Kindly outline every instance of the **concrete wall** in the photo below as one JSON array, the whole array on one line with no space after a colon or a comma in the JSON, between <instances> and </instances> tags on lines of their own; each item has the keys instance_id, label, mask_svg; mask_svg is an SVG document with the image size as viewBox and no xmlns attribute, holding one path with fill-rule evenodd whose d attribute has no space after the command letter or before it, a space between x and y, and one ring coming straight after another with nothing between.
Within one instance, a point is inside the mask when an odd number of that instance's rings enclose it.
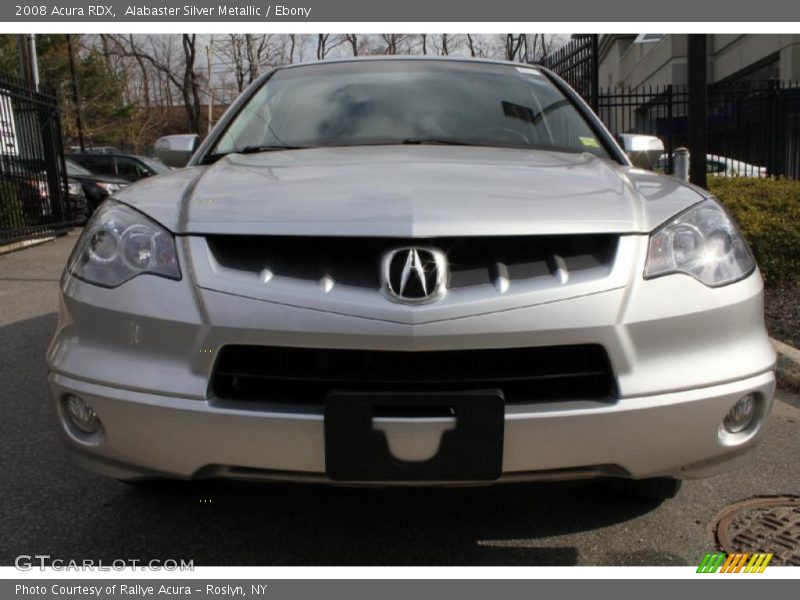
<instances>
[{"instance_id":1,"label":"concrete wall","mask_svg":"<svg viewBox=\"0 0 800 600\"><path fill-rule=\"evenodd\" d=\"M637 36L633 35L614 35L604 35L601 40L599 48L600 54L600 59L598 67L599 77L599 85L602 87L614 87L620 85L621 69L620 59L626 50Z\"/></svg>"},{"instance_id":2,"label":"concrete wall","mask_svg":"<svg viewBox=\"0 0 800 600\"><path fill-rule=\"evenodd\" d=\"M778 78L783 80L792 79L800 79L800 65L796 59L800 45L800 35L793 34L711 35L709 52L713 55L713 67L709 77L714 81L719 81L727 78L773 55L779 55L779 67Z\"/></svg>"},{"instance_id":3,"label":"concrete wall","mask_svg":"<svg viewBox=\"0 0 800 600\"><path fill-rule=\"evenodd\" d=\"M782 36L792 38L791 42L783 46L780 53L780 67L781 79L787 79L800 81L800 35Z\"/></svg>"},{"instance_id":4,"label":"concrete wall","mask_svg":"<svg viewBox=\"0 0 800 600\"><path fill-rule=\"evenodd\" d=\"M632 44L631 36L610 36L605 42L599 66L601 86L623 86L633 88L650 85L685 84L687 80L686 65L687 46L685 34L667 35L658 42ZM800 34L714 34L709 37L709 79L714 82L726 79L772 56L779 56L778 77L783 80L800 80Z\"/></svg>"}]
</instances>

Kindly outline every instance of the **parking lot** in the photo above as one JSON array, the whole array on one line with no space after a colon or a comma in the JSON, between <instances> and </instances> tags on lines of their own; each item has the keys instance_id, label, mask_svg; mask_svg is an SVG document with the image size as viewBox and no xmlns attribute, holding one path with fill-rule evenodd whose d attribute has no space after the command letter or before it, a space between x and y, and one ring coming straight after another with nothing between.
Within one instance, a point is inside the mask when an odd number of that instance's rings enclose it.
<instances>
[{"instance_id":1,"label":"parking lot","mask_svg":"<svg viewBox=\"0 0 800 600\"><path fill-rule=\"evenodd\" d=\"M800 495L800 396L780 389L765 437L749 468L710 479L686 482L679 496L660 505L645 505L618 497L602 485L520 485L490 488L427 490L394 490L234 484L174 485L147 491L79 471L64 455L46 394L45 351L56 322L58 278L77 235L73 233L49 243L0 256L0 457L0 564L10 565L19 554L47 554L60 559L185 559L203 565L695 565L715 546L711 524L727 505L760 495Z\"/></svg>"}]
</instances>

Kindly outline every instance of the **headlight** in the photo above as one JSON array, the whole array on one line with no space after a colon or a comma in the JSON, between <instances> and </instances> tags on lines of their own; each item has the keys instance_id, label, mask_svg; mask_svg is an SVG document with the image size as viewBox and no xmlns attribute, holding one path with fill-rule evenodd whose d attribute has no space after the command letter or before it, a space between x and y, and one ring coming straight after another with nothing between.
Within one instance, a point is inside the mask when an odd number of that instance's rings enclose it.
<instances>
[{"instance_id":1,"label":"headlight","mask_svg":"<svg viewBox=\"0 0 800 600\"><path fill-rule=\"evenodd\" d=\"M645 277L652 278L673 273L682 273L690 275L706 285L716 287L735 282L750 274L755 269L755 261L746 243L733 222L717 202L711 199L702 202L681 214L651 235Z\"/></svg>"},{"instance_id":2,"label":"headlight","mask_svg":"<svg viewBox=\"0 0 800 600\"><path fill-rule=\"evenodd\" d=\"M124 187L124 185L116 183L101 182L97 182L97 185L104 190L110 195L115 193Z\"/></svg>"},{"instance_id":3,"label":"headlight","mask_svg":"<svg viewBox=\"0 0 800 600\"><path fill-rule=\"evenodd\" d=\"M78 183L73 182L69 182L68 185L68 193L71 195L79 195L81 192L81 185Z\"/></svg>"},{"instance_id":4,"label":"headlight","mask_svg":"<svg viewBox=\"0 0 800 600\"><path fill-rule=\"evenodd\" d=\"M96 212L78 242L69 263L69 271L77 277L91 283L110 288L116 287L140 274L148 273L177 280L181 279L174 238L168 231L142 214L118 202L106 201Z\"/></svg>"}]
</instances>

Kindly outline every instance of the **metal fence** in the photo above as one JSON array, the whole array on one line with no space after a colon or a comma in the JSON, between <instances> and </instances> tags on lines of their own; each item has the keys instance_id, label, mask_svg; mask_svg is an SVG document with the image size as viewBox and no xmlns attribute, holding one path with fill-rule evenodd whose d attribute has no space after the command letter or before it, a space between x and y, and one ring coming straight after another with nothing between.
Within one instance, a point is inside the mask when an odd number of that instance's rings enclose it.
<instances>
[{"instance_id":1,"label":"metal fence","mask_svg":"<svg viewBox=\"0 0 800 600\"><path fill-rule=\"evenodd\" d=\"M571 85L593 109L597 110L599 93L598 60L598 35L581 35L575 34L572 40L555 52L547 56L540 63L556 73Z\"/></svg>"},{"instance_id":2,"label":"metal fence","mask_svg":"<svg viewBox=\"0 0 800 600\"><path fill-rule=\"evenodd\" d=\"M66 231L72 224L68 196L57 98L47 91L36 91L19 81L0 79L0 245L22 240L45 236Z\"/></svg>"},{"instance_id":3,"label":"metal fence","mask_svg":"<svg viewBox=\"0 0 800 600\"><path fill-rule=\"evenodd\" d=\"M753 176L782 176L800 180L800 83L771 80L759 82L741 82L710 85L708 91L708 148L707 165L710 174ZM686 85L668 85L664 86L644 86L636 89L608 88L600 89L596 111L612 133L639 133L659 136L665 144L666 154L660 166L667 172L673 172L673 153L676 148L688 145L688 91Z\"/></svg>"}]
</instances>

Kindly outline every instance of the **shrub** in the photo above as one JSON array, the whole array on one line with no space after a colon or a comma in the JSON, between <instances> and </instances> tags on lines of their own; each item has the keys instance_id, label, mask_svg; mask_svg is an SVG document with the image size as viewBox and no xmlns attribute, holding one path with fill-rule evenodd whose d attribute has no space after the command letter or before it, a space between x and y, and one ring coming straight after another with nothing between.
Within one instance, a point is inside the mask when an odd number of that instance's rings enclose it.
<instances>
[{"instance_id":1,"label":"shrub","mask_svg":"<svg viewBox=\"0 0 800 600\"><path fill-rule=\"evenodd\" d=\"M19 187L11 182L0 182L0 232L21 228L26 226L26 218L20 193ZM1 232L0 239L5 237Z\"/></svg>"},{"instance_id":2,"label":"shrub","mask_svg":"<svg viewBox=\"0 0 800 600\"><path fill-rule=\"evenodd\" d=\"M792 280L800 279L800 180L742 178L715 178L709 181L710 191L716 195L737 221L743 234L747 239L755 255L767 285L775 285Z\"/></svg>"}]
</instances>

